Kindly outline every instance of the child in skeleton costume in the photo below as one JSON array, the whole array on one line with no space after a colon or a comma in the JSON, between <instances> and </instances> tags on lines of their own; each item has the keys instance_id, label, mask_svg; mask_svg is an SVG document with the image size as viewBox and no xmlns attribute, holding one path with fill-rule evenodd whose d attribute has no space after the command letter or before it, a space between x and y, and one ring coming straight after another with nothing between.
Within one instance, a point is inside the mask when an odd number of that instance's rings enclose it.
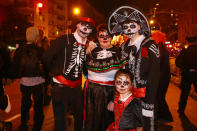
<instances>
[{"instance_id":1,"label":"child in skeleton costume","mask_svg":"<svg viewBox=\"0 0 197 131\"><path fill-rule=\"evenodd\" d=\"M113 110L115 115L115 122L114 122L108 127L107 131L140 131L144 128L141 127L143 126L142 111L140 100L135 98L132 92L133 90L133 75L130 70L126 69L121 69L116 73L115 78L115 88L116 90L114 104L111 108L109 103L108 108L109 110Z\"/></svg>"},{"instance_id":2,"label":"child in skeleton costume","mask_svg":"<svg viewBox=\"0 0 197 131\"><path fill-rule=\"evenodd\" d=\"M52 101L54 113L55 121L55 131L65 131L65 118L67 109L70 104L74 115L75 127L75 131L81 131L83 123L83 101L81 84L82 78L82 71L85 63L86 53L86 49L87 37L92 31L95 25L94 21L90 18L86 17L81 17L79 22L78 22L76 31L72 34L62 36L53 41L49 49L45 54L44 59L45 63L53 77L52 96Z\"/></svg>"},{"instance_id":3,"label":"child in skeleton costume","mask_svg":"<svg viewBox=\"0 0 197 131\"><path fill-rule=\"evenodd\" d=\"M112 100L114 93L114 76L117 70L122 66L127 63L127 62L126 58L121 58L121 55L120 48L114 47L111 44L112 36L108 33L107 28L106 26L102 25L98 27L97 37L99 42L98 47L94 48L91 53L92 54L87 55L87 60L88 78L86 82L85 91L84 111L85 121L85 130L88 131L105 131L106 129L113 120L113 112L108 111L107 108L107 104L108 104L110 100Z\"/></svg>"},{"instance_id":4,"label":"child in skeleton costume","mask_svg":"<svg viewBox=\"0 0 197 131\"><path fill-rule=\"evenodd\" d=\"M134 76L134 96L142 98L142 112L144 119L144 131L154 130L155 125L154 120L154 106L156 98L157 89L159 85L159 51L157 46L155 42L149 38L150 36L150 30L148 22L145 16L138 10L129 6L122 6L117 9L113 12L109 18L108 24L108 28L111 33L119 33L123 32L130 39L122 45L122 53L129 58L129 69L133 72Z\"/></svg>"}]
</instances>

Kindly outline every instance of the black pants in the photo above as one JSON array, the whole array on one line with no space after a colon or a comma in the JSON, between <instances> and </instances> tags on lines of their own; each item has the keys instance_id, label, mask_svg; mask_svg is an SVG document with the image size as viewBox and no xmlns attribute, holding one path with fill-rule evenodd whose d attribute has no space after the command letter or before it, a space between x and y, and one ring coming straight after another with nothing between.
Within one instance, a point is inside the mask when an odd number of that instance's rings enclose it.
<instances>
[{"instance_id":1,"label":"black pants","mask_svg":"<svg viewBox=\"0 0 197 131\"><path fill-rule=\"evenodd\" d=\"M191 87L192 84L194 84L195 90L197 93L197 72L193 72L185 71L187 72L183 72L182 75L181 85L180 86L181 90L181 94L179 102L179 111L185 112L184 111L186 107L188 97Z\"/></svg>"},{"instance_id":2,"label":"black pants","mask_svg":"<svg viewBox=\"0 0 197 131\"><path fill-rule=\"evenodd\" d=\"M3 82L3 78L0 78L0 96L3 96L4 94Z\"/></svg>"},{"instance_id":3,"label":"black pants","mask_svg":"<svg viewBox=\"0 0 197 131\"><path fill-rule=\"evenodd\" d=\"M26 126L29 119L29 110L32 104L31 95L33 96L34 106L33 105L34 111L34 121L33 130L37 131L41 130L42 125L44 117L43 110L43 84L39 84L41 85L31 86L27 86L21 85L22 98L21 107L21 125L25 127Z\"/></svg>"},{"instance_id":4,"label":"black pants","mask_svg":"<svg viewBox=\"0 0 197 131\"><path fill-rule=\"evenodd\" d=\"M109 111L107 110L107 106L111 100L112 101L113 101L114 93L114 86L110 86L98 84L90 82L89 81L87 86L86 107L86 118L85 127L85 131L106 131L107 127L113 122L114 122L114 112Z\"/></svg>"},{"instance_id":5,"label":"black pants","mask_svg":"<svg viewBox=\"0 0 197 131\"><path fill-rule=\"evenodd\" d=\"M165 98L166 96L167 90L169 85L170 79L170 77L162 77L160 80L158 91L157 98L157 109L158 107L157 112L158 110L157 114L156 119L161 120L173 121L172 115L170 111L167 103Z\"/></svg>"},{"instance_id":6,"label":"black pants","mask_svg":"<svg viewBox=\"0 0 197 131\"><path fill-rule=\"evenodd\" d=\"M74 130L77 131L82 131L83 119L83 102L82 89L81 87L71 88L60 84L54 83L52 87L52 101L54 114L55 124L55 131L65 131L66 129L66 124L65 126L66 120L66 114L68 110L68 108L70 105L74 116Z\"/></svg>"}]
</instances>

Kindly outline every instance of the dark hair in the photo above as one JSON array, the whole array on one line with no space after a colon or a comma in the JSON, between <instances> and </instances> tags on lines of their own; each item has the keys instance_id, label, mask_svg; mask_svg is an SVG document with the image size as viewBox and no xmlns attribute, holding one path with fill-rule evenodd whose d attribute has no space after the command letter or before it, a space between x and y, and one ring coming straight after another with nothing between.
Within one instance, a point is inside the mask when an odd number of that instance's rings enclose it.
<instances>
[{"instance_id":1,"label":"dark hair","mask_svg":"<svg viewBox=\"0 0 197 131\"><path fill-rule=\"evenodd\" d=\"M112 38L112 34L110 34L110 32L108 30L107 26L104 24L99 24L96 29L97 31L97 36L98 36L100 31L101 32L107 31L107 32Z\"/></svg>"},{"instance_id":2,"label":"dark hair","mask_svg":"<svg viewBox=\"0 0 197 131\"><path fill-rule=\"evenodd\" d=\"M134 77L132 72L130 70L126 69L120 69L116 72L114 80L116 80L117 77L121 74L123 74L129 76L129 77L132 83L134 78Z\"/></svg>"}]
</instances>

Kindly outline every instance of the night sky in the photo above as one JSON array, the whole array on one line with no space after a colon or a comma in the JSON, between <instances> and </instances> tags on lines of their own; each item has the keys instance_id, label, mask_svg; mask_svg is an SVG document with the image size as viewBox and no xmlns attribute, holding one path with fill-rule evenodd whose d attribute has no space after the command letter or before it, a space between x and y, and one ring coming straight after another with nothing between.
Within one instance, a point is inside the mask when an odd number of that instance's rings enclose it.
<instances>
[{"instance_id":1,"label":"night sky","mask_svg":"<svg viewBox=\"0 0 197 131\"><path fill-rule=\"evenodd\" d=\"M157 0L87 0L91 5L95 7L98 11L106 17L108 16L106 15L115 8L121 5L128 5L136 7L140 9L145 13L147 13L151 10L149 9L154 5L153 3Z\"/></svg>"},{"instance_id":2,"label":"night sky","mask_svg":"<svg viewBox=\"0 0 197 131\"><path fill-rule=\"evenodd\" d=\"M187 11L191 11L197 13L196 6L197 8L197 0L183 0L185 1L177 0L87 0L90 4L96 8L99 12L105 16L107 15L105 14L109 14L109 12L118 6L123 5L128 5L136 7L140 9L146 14L150 13L150 12L152 8L156 2L159 2L159 10L169 11L171 10L183 12Z\"/></svg>"}]
</instances>

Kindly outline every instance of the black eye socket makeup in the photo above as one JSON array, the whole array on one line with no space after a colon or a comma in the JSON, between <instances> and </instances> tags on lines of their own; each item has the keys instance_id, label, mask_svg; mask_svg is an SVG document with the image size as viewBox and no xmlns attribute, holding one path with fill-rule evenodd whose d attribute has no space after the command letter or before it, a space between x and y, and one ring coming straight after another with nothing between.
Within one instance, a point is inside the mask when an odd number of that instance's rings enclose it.
<instances>
[{"instance_id":1,"label":"black eye socket makeup","mask_svg":"<svg viewBox=\"0 0 197 131\"><path fill-rule=\"evenodd\" d=\"M123 25L123 29L128 29L129 27L125 25L124 27Z\"/></svg>"},{"instance_id":2,"label":"black eye socket makeup","mask_svg":"<svg viewBox=\"0 0 197 131\"><path fill-rule=\"evenodd\" d=\"M123 83L120 81L116 81L117 86L118 85L121 85Z\"/></svg>"},{"instance_id":3,"label":"black eye socket makeup","mask_svg":"<svg viewBox=\"0 0 197 131\"><path fill-rule=\"evenodd\" d=\"M99 38L110 38L112 36L108 35L99 35Z\"/></svg>"},{"instance_id":4,"label":"black eye socket makeup","mask_svg":"<svg viewBox=\"0 0 197 131\"><path fill-rule=\"evenodd\" d=\"M135 26L137 25L132 24L134 25L130 25L130 29L131 27L132 29L137 27Z\"/></svg>"},{"instance_id":5,"label":"black eye socket makeup","mask_svg":"<svg viewBox=\"0 0 197 131\"><path fill-rule=\"evenodd\" d=\"M127 86L131 83L129 81L125 81L123 82L118 80L117 82L116 80L116 84L119 85Z\"/></svg>"},{"instance_id":6,"label":"black eye socket makeup","mask_svg":"<svg viewBox=\"0 0 197 131\"><path fill-rule=\"evenodd\" d=\"M130 83L127 81L126 80L123 84L124 86L128 86Z\"/></svg>"},{"instance_id":7,"label":"black eye socket makeup","mask_svg":"<svg viewBox=\"0 0 197 131\"><path fill-rule=\"evenodd\" d=\"M91 26L92 25L86 22L81 22L81 25L84 26L85 26L89 29L93 29L93 27Z\"/></svg>"}]
</instances>

